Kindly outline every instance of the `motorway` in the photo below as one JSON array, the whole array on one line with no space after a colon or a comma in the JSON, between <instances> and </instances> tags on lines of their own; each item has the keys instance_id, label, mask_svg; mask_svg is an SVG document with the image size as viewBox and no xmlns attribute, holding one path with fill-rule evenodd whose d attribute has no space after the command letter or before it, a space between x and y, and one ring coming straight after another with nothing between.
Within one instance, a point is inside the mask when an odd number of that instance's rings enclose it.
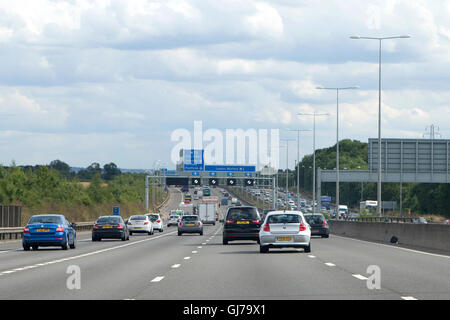
<instances>
[{"instance_id":1,"label":"motorway","mask_svg":"<svg viewBox=\"0 0 450 320\"><path fill-rule=\"evenodd\" d=\"M152 299L235 299L239 300L290 299L391 299L395 300L434 299L450 299L450 256L438 255L330 235L328 239L312 238L312 251L309 255L300 250L274 250L267 254L260 254L258 245L254 242L232 242L226 246L222 245L221 226L218 222L215 226L205 226L203 237L196 234L177 236L176 227L165 228L164 232L151 235L134 235L126 242L111 240L92 242L90 232L78 233L77 249L64 251L57 248L43 248L36 251L23 252L20 240L0 243L0 299ZM367 267L377 265L381 272L381 289L367 289ZM80 289L69 289L67 282L71 274L67 273L69 266L78 266L80 271ZM171 197L163 211L176 208L181 200L181 193L171 188ZM225 208L221 206L219 214L223 215Z\"/></svg>"}]
</instances>

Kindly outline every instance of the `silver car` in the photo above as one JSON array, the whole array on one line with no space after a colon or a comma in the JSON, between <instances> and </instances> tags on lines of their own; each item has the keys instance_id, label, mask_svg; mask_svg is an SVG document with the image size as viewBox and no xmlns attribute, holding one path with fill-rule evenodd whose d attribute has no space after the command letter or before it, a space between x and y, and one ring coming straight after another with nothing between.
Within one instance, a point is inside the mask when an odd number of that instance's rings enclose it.
<instances>
[{"instance_id":1,"label":"silver car","mask_svg":"<svg viewBox=\"0 0 450 320\"><path fill-rule=\"evenodd\" d=\"M154 232L153 225L149 218L147 216L143 215L134 215L129 218L127 223L127 227L129 231L129 235L131 235L134 233L146 233L151 236Z\"/></svg>"},{"instance_id":2,"label":"silver car","mask_svg":"<svg viewBox=\"0 0 450 320\"><path fill-rule=\"evenodd\" d=\"M264 222L261 226L259 234L260 244L260 253L267 253L270 248L283 248L287 247L304 248L305 252L311 252L311 232L309 224L306 221L301 211L271 211L266 216Z\"/></svg>"},{"instance_id":3,"label":"silver car","mask_svg":"<svg viewBox=\"0 0 450 320\"><path fill-rule=\"evenodd\" d=\"M178 224L178 236L180 236L184 233L198 233L203 236L203 225L198 216L196 215L185 215L181 217L181 221Z\"/></svg>"}]
</instances>

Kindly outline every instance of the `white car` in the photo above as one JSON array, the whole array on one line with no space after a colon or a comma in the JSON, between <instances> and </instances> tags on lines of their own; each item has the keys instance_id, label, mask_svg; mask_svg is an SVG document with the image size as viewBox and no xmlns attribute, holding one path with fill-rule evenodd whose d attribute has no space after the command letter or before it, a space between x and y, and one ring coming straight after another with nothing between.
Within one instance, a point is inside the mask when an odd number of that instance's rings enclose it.
<instances>
[{"instance_id":1,"label":"white car","mask_svg":"<svg viewBox=\"0 0 450 320\"><path fill-rule=\"evenodd\" d=\"M154 232L153 225L148 216L144 215L134 215L129 218L127 223L127 227L129 231L129 235L131 235L134 233L146 233L151 236Z\"/></svg>"},{"instance_id":2,"label":"white car","mask_svg":"<svg viewBox=\"0 0 450 320\"><path fill-rule=\"evenodd\" d=\"M260 248L260 253L267 253L270 248L283 248L288 247L303 248L305 252L311 252L311 230L301 211L272 211L267 214L262 225L259 232Z\"/></svg>"},{"instance_id":3,"label":"white car","mask_svg":"<svg viewBox=\"0 0 450 320\"><path fill-rule=\"evenodd\" d=\"M163 232L163 221L160 215L161 214L155 213L150 213L152 214L147 214L147 215L153 224L153 229L159 230L159 232Z\"/></svg>"},{"instance_id":4,"label":"white car","mask_svg":"<svg viewBox=\"0 0 450 320\"><path fill-rule=\"evenodd\" d=\"M171 215L170 214L169 219L167 223L167 227L169 227L173 225L178 225L179 221L181 220L181 216L179 215Z\"/></svg>"}]
</instances>

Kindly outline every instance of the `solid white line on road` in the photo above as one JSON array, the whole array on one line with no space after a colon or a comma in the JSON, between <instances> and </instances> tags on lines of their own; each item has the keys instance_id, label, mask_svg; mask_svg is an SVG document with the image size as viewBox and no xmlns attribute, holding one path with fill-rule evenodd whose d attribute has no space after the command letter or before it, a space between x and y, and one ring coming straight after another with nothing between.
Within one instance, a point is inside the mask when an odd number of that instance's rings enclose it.
<instances>
[{"instance_id":1,"label":"solid white line on road","mask_svg":"<svg viewBox=\"0 0 450 320\"><path fill-rule=\"evenodd\" d=\"M180 264L174 264L176 265L172 265L171 268L178 268L182 265Z\"/></svg>"},{"instance_id":2,"label":"solid white line on road","mask_svg":"<svg viewBox=\"0 0 450 320\"><path fill-rule=\"evenodd\" d=\"M357 241L359 242L368 243L374 245L386 247L416 253L428 255L438 257L450 259L450 255L444 255L429 253L427 252L410 249L405 248L401 247L373 242L362 240L357 239L349 237L345 237L334 235L332 236L334 237L349 240Z\"/></svg>"},{"instance_id":3,"label":"solid white line on road","mask_svg":"<svg viewBox=\"0 0 450 320\"><path fill-rule=\"evenodd\" d=\"M203 247L201 246L196 247L199 249L200 249Z\"/></svg>"},{"instance_id":4,"label":"solid white line on road","mask_svg":"<svg viewBox=\"0 0 450 320\"><path fill-rule=\"evenodd\" d=\"M309 258L316 258L316 256L312 255L308 255Z\"/></svg>"},{"instance_id":5,"label":"solid white line on road","mask_svg":"<svg viewBox=\"0 0 450 320\"><path fill-rule=\"evenodd\" d=\"M156 277L152 280L150 281L153 282L160 282L163 278L164 280L164 276L158 276L160 277Z\"/></svg>"},{"instance_id":6,"label":"solid white line on road","mask_svg":"<svg viewBox=\"0 0 450 320\"><path fill-rule=\"evenodd\" d=\"M410 301L415 300L419 300L411 296L406 296L404 297L400 297L404 300L412 300Z\"/></svg>"},{"instance_id":7,"label":"solid white line on road","mask_svg":"<svg viewBox=\"0 0 450 320\"><path fill-rule=\"evenodd\" d=\"M107 248L100 250L94 251L79 255L57 260L41 263L34 265L24 267L16 268L17 269L22 269L21 271L25 270L39 267L67 261L81 258L97 254L113 250L126 247L144 242L149 241L150 241L176 233L178 231L174 231L169 233L168 233L154 237L129 243L122 245ZM8 274L16 272L17 271L10 270L6 270L8 271L4 271L0 272L0 275L4 274Z\"/></svg>"},{"instance_id":8,"label":"solid white line on road","mask_svg":"<svg viewBox=\"0 0 450 320\"><path fill-rule=\"evenodd\" d=\"M353 274L352 276L358 279L363 280L367 280L368 278L359 274Z\"/></svg>"},{"instance_id":9,"label":"solid white line on road","mask_svg":"<svg viewBox=\"0 0 450 320\"><path fill-rule=\"evenodd\" d=\"M335 264L328 262L324 264L331 267L335 266Z\"/></svg>"},{"instance_id":10,"label":"solid white line on road","mask_svg":"<svg viewBox=\"0 0 450 320\"><path fill-rule=\"evenodd\" d=\"M198 253L198 251L192 251L193 255L194 254Z\"/></svg>"},{"instance_id":11,"label":"solid white line on road","mask_svg":"<svg viewBox=\"0 0 450 320\"><path fill-rule=\"evenodd\" d=\"M189 260L191 258L189 257L184 257L184 260Z\"/></svg>"}]
</instances>

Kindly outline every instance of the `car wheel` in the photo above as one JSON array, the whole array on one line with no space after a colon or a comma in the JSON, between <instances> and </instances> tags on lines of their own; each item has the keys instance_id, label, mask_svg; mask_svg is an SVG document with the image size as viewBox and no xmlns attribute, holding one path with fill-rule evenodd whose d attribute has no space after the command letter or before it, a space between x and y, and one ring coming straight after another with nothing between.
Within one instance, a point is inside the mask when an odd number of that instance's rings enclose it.
<instances>
[{"instance_id":1,"label":"car wheel","mask_svg":"<svg viewBox=\"0 0 450 320\"><path fill-rule=\"evenodd\" d=\"M260 239L259 238L256 240L258 245L259 243L260 245Z\"/></svg>"},{"instance_id":2,"label":"car wheel","mask_svg":"<svg viewBox=\"0 0 450 320\"><path fill-rule=\"evenodd\" d=\"M25 251L29 251L30 249L30 245L23 245L24 252Z\"/></svg>"},{"instance_id":3,"label":"car wheel","mask_svg":"<svg viewBox=\"0 0 450 320\"><path fill-rule=\"evenodd\" d=\"M228 240L224 238L223 239L223 245L228 245Z\"/></svg>"},{"instance_id":4,"label":"car wheel","mask_svg":"<svg viewBox=\"0 0 450 320\"><path fill-rule=\"evenodd\" d=\"M69 246L68 241L68 239L66 235L66 240L64 244L61 246L62 250L67 250Z\"/></svg>"},{"instance_id":5,"label":"car wheel","mask_svg":"<svg viewBox=\"0 0 450 320\"><path fill-rule=\"evenodd\" d=\"M329 235L323 235L325 236L321 236L324 238L329 238Z\"/></svg>"},{"instance_id":6,"label":"car wheel","mask_svg":"<svg viewBox=\"0 0 450 320\"><path fill-rule=\"evenodd\" d=\"M269 247L265 246L261 246L260 244L260 253L268 253L269 251Z\"/></svg>"},{"instance_id":7,"label":"car wheel","mask_svg":"<svg viewBox=\"0 0 450 320\"><path fill-rule=\"evenodd\" d=\"M201 237L202 235L203 237L203 231L202 231L199 233Z\"/></svg>"},{"instance_id":8,"label":"car wheel","mask_svg":"<svg viewBox=\"0 0 450 320\"><path fill-rule=\"evenodd\" d=\"M311 242L306 248L305 246L304 252L306 253L310 253L311 251Z\"/></svg>"},{"instance_id":9,"label":"car wheel","mask_svg":"<svg viewBox=\"0 0 450 320\"><path fill-rule=\"evenodd\" d=\"M160 230L159 228L159 232L163 232L163 231L162 227Z\"/></svg>"},{"instance_id":10,"label":"car wheel","mask_svg":"<svg viewBox=\"0 0 450 320\"><path fill-rule=\"evenodd\" d=\"M74 236L73 242L70 246L71 249L75 249L76 247L76 239Z\"/></svg>"},{"instance_id":11,"label":"car wheel","mask_svg":"<svg viewBox=\"0 0 450 320\"><path fill-rule=\"evenodd\" d=\"M178 232L178 236L181 236L182 234L182 232Z\"/></svg>"},{"instance_id":12,"label":"car wheel","mask_svg":"<svg viewBox=\"0 0 450 320\"><path fill-rule=\"evenodd\" d=\"M32 246L33 250L37 251L39 247L38 245L34 245Z\"/></svg>"},{"instance_id":13,"label":"car wheel","mask_svg":"<svg viewBox=\"0 0 450 320\"><path fill-rule=\"evenodd\" d=\"M131 236L133 234L130 230L129 235Z\"/></svg>"}]
</instances>

